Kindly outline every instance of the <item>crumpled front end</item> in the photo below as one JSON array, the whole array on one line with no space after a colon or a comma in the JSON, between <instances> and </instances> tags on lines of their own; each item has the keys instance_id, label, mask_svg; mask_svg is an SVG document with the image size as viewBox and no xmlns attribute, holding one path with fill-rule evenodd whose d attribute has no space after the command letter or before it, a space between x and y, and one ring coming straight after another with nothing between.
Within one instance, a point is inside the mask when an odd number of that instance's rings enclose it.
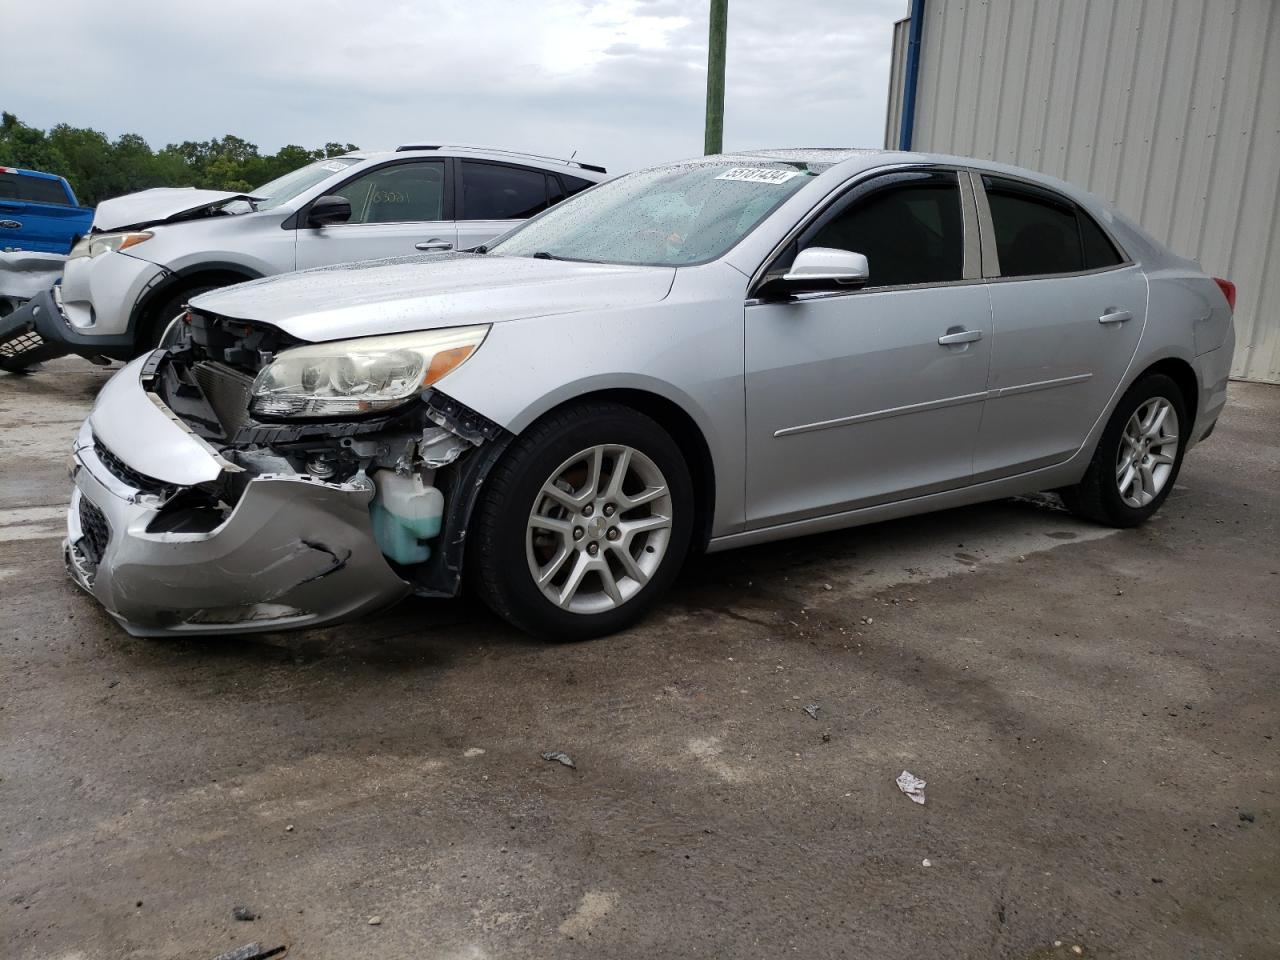
<instances>
[{"instance_id":1,"label":"crumpled front end","mask_svg":"<svg viewBox=\"0 0 1280 960\"><path fill-rule=\"evenodd\" d=\"M107 385L75 442L71 464L73 492L64 551L69 574L135 636L245 632L316 625L349 619L393 603L408 594L451 595L457 590L467 514L484 473L504 444L500 429L431 391L393 415L331 423L261 423L249 415L249 389L254 369L286 345L270 330L197 315L187 341L131 362Z\"/></svg>"}]
</instances>

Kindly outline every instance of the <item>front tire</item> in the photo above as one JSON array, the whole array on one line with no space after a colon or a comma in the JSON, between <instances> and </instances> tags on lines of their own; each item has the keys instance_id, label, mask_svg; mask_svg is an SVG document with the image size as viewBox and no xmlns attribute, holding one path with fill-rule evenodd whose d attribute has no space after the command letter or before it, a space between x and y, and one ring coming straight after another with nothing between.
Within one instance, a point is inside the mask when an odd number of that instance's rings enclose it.
<instances>
[{"instance_id":1,"label":"front tire","mask_svg":"<svg viewBox=\"0 0 1280 960\"><path fill-rule=\"evenodd\" d=\"M630 408L615 403L597 402L570 406L541 420L516 439L490 477L472 521L467 564L476 591L497 614L532 635L551 642L580 640L615 632L639 620L671 585L687 553L693 527L693 493L689 470L677 445L656 421Z\"/></svg>"},{"instance_id":2,"label":"front tire","mask_svg":"<svg viewBox=\"0 0 1280 960\"><path fill-rule=\"evenodd\" d=\"M1121 528L1138 526L1155 513L1172 490L1180 469L1191 425L1182 393L1174 380L1162 374L1149 374L1134 383L1122 397L1105 428L1086 473L1076 486L1059 491L1066 506L1074 513L1087 519Z\"/></svg>"}]
</instances>

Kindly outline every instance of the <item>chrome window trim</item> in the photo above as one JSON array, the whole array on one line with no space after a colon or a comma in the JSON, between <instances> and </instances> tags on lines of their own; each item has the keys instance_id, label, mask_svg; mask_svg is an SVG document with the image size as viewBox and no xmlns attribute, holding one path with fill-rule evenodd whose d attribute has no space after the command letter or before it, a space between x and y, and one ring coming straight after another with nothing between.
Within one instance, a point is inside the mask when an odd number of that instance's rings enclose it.
<instances>
[{"instance_id":1,"label":"chrome window trim","mask_svg":"<svg viewBox=\"0 0 1280 960\"><path fill-rule=\"evenodd\" d=\"M1025 177L979 168L969 168L971 183L977 202L978 216L981 229L983 274L990 282L1004 282L1094 275L1125 268L1137 264L1126 248L1109 228L1081 204L1069 196L1051 187ZM1003 276L1000 272L998 255L994 232L994 225L985 186L982 182L984 175L1027 186L1052 195L1092 221L1122 257L1121 263L1086 270L1033 275Z\"/></svg>"},{"instance_id":2,"label":"chrome window trim","mask_svg":"<svg viewBox=\"0 0 1280 960\"><path fill-rule=\"evenodd\" d=\"M753 293L762 282L769 268L783 250L802 232L850 191L871 180L888 174L913 170L932 172L951 172L956 174L962 210L962 222L966 235L962 240L964 252L962 266L962 280L892 286L866 287L846 292L836 291L805 295L793 299L809 299L851 296L863 293L875 293L908 289L925 289L947 287L977 282L983 279L980 275L968 276L972 267L968 231L973 221L972 213L966 210L972 196L967 201L961 174L968 168L947 164L912 162L882 166L859 172L829 192L803 217L788 231L756 268L749 280L745 302L749 305L777 302L758 297Z\"/></svg>"}]
</instances>

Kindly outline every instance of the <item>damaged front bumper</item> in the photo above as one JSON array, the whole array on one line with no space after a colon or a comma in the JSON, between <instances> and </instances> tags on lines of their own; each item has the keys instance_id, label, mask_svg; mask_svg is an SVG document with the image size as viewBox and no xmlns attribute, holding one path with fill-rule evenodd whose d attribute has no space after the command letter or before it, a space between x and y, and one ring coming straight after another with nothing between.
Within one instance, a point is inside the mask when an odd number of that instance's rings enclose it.
<instances>
[{"instance_id":1,"label":"damaged front bumper","mask_svg":"<svg viewBox=\"0 0 1280 960\"><path fill-rule=\"evenodd\" d=\"M139 636L256 631L324 624L390 605L413 590L382 555L371 528L370 506L376 485L363 473L338 483L296 473L259 473L244 481L236 503L208 529L189 530L172 521L172 506L190 482L241 470L184 426L141 382L147 358L139 358L114 377L76 439L69 467L74 484L63 549L68 573L131 633ZM140 467L153 468L160 478L140 472Z\"/></svg>"}]
</instances>

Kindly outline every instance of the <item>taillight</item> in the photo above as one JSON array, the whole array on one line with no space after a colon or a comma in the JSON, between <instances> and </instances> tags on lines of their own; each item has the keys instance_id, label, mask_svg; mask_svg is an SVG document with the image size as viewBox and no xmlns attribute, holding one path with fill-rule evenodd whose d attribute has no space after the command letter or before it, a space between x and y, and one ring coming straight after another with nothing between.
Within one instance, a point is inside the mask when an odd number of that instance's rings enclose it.
<instances>
[{"instance_id":1,"label":"taillight","mask_svg":"<svg viewBox=\"0 0 1280 960\"><path fill-rule=\"evenodd\" d=\"M1236 301L1236 287L1234 283L1225 279L1215 277L1214 281L1218 286L1227 300L1230 310L1234 312Z\"/></svg>"}]
</instances>

